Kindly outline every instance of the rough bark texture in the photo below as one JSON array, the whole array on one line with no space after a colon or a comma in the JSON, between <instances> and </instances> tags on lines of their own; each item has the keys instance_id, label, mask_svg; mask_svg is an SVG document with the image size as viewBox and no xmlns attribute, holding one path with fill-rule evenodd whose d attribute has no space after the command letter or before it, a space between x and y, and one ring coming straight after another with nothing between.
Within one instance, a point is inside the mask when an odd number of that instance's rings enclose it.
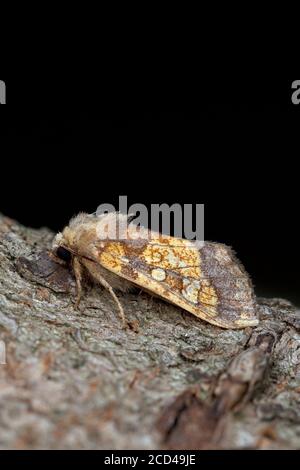
<instances>
[{"instance_id":1,"label":"rough bark texture","mask_svg":"<svg viewBox=\"0 0 300 470\"><path fill-rule=\"evenodd\" d=\"M6 347L6 364L0 365L0 448L102 448L106 449L203 448L300 448L300 314L289 302L278 299L258 299L258 311L261 321L258 327L237 331L223 330L203 322L180 309L144 294L118 294L133 328L122 331L114 303L108 293L96 286L88 286L80 311L73 310L74 279L67 269L55 263L47 254L53 235L48 229L34 230L26 228L0 215L0 340Z\"/></svg>"}]
</instances>

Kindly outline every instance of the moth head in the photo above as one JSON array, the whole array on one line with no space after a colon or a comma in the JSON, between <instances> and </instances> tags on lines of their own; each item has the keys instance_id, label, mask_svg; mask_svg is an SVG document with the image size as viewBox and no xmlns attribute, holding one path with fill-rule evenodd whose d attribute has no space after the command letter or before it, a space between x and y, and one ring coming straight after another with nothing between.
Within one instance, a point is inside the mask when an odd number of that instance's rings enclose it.
<instances>
[{"instance_id":1,"label":"moth head","mask_svg":"<svg viewBox=\"0 0 300 470\"><path fill-rule=\"evenodd\" d=\"M65 233L58 233L55 237L53 241L52 248L53 253L61 260L62 260L68 263L71 261L72 257L72 250L70 244L70 240L65 235Z\"/></svg>"},{"instance_id":2,"label":"moth head","mask_svg":"<svg viewBox=\"0 0 300 470\"><path fill-rule=\"evenodd\" d=\"M62 232L58 233L55 237L52 244L52 252L60 259L66 262L70 262L72 260L72 256L78 253L78 241L82 235L86 233L90 228L92 224L94 218L86 213L81 213L72 218L68 225L64 228Z\"/></svg>"}]
</instances>

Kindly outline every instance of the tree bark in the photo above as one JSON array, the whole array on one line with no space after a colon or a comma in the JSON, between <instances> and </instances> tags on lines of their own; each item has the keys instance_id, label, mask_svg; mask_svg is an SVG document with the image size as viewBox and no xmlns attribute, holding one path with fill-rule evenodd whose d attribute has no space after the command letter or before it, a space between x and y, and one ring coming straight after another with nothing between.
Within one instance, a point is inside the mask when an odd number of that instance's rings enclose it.
<instances>
[{"instance_id":1,"label":"tree bark","mask_svg":"<svg viewBox=\"0 0 300 470\"><path fill-rule=\"evenodd\" d=\"M4 449L72 448L89 449L187 449L230 448L239 449L300 448L300 313L287 301L279 299L258 299L258 314L261 322L257 327L240 330L224 330L204 322L178 308L143 293L117 294L133 327L123 331L114 303L109 294L98 286L87 285L80 312L73 308L75 285L72 273L48 256L53 234L47 229L28 229L0 214L0 342L3 362L0 366L0 447Z\"/></svg>"}]
</instances>

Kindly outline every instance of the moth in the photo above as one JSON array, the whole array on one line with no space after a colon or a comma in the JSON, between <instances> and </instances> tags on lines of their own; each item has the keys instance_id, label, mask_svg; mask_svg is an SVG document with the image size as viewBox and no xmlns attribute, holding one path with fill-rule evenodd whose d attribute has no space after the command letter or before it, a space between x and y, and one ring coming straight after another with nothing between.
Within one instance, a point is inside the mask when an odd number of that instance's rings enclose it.
<instances>
[{"instance_id":1,"label":"moth","mask_svg":"<svg viewBox=\"0 0 300 470\"><path fill-rule=\"evenodd\" d=\"M57 234L53 243L53 251L54 255L72 266L76 281L77 290L76 307L78 307L82 293L83 270L86 270L94 280L108 290L115 302L124 326L128 325L123 308L115 292L116 290L127 291L136 286L189 312L202 320L223 328L237 329L258 325L255 297L251 281L247 273L230 248L222 244L211 242L197 242L165 235L133 224L131 216L113 212L100 215L82 213L72 219L62 232Z\"/></svg>"}]
</instances>

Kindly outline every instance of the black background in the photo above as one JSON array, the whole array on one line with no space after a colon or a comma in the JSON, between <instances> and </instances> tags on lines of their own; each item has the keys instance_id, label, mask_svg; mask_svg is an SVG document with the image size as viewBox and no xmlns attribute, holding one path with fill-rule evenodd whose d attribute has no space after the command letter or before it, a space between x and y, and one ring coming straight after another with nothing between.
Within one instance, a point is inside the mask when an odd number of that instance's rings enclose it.
<instances>
[{"instance_id":1,"label":"black background","mask_svg":"<svg viewBox=\"0 0 300 470\"><path fill-rule=\"evenodd\" d=\"M299 278L299 239L298 224L299 178L300 108L291 103L291 80L273 81L264 78L246 82L237 78L215 83L189 80L179 83L160 83L155 87L148 83L132 83L120 89L114 81L80 82L80 100L77 87L71 87L60 79L58 88L40 81L23 82L7 80L7 106L1 106L1 150L0 211L7 215L33 227L47 226L56 231L62 228L70 217L81 210L92 213L101 202L117 204L119 195L128 195L128 203L205 203L205 239L228 243L233 247L251 275L259 295L287 297L300 305Z\"/></svg>"}]
</instances>

